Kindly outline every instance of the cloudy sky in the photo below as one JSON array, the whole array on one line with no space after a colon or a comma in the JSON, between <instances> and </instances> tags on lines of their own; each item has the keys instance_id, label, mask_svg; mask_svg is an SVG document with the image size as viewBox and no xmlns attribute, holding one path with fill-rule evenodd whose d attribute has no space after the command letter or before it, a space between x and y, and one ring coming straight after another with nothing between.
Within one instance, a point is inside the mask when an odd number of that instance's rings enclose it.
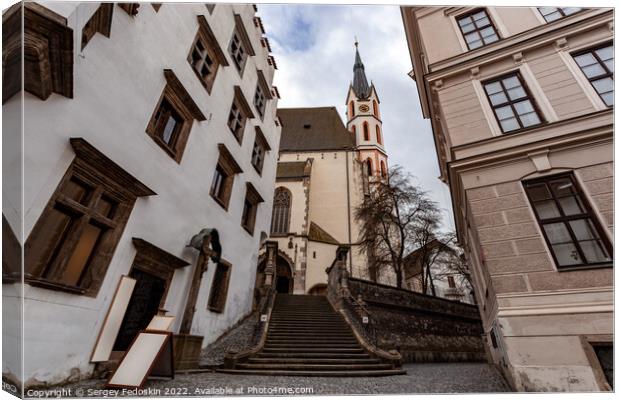
<instances>
[{"instance_id":1,"label":"cloudy sky","mask_svg":"<svg viewBox=\"0 0 620 400\"><path fill-rule=\"evenodd\" d=\"M400 11L397 6L333 5L282 5L260 4L258 13L262 18L278 67L275 80L281 95L278 107L336 106L344 121L346 108L344 104L348 88L353 76L354 51L354 37L358 38L360 52L368 79L374 81L381 103L381 109L385 145L391 165L399 164L415 176L419 183L443 209L445 229L454 229L448 187L438 180L439 173L430 124L422 116L415 83L407 74L412 68L407 47Z\"/></svg>"}]
</instances>

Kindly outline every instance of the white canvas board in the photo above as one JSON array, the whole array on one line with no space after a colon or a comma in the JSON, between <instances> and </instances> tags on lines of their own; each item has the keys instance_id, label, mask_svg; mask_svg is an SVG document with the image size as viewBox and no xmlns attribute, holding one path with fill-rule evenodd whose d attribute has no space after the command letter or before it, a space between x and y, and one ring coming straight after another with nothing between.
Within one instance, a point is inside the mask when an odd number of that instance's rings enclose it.
<instances>
[{"instance_id":1,"label":"white canvas board","mask_svg":"<svg viewBox=\"0 0 620 400\"><path fill-rule=\"evenodd\" d=\"M155 315L148 325L145 330L150 331L170 331L170 328L174 320L174 316L161 316Z\"/></svg>"},{"instance_id":2,"label":"white canvas board","mask_svg":"<svg viewBox=\"0 0 620 400\"><path fill-rule=\"evenodd\" d=\"M103 325L91 358L91 362L95 362L108 361L118 334L119 330L136 283L136 280L127 276L122 276L120 280L114 297Z\"/></svg>"},{"instance_id":3,"label":"white canvas board","mask_svg":"<svg viewBox=\"0 0 620 400\"><path fill-rule=\"evenodd\" d=\"M110 385L133 387L139 387L148 373L151 366L156 359L161 349L169 335L164 333L155 333L141 332L136 339L128 351L117 369L112 376L108 383Z\"/></svg>"}]
</instances>

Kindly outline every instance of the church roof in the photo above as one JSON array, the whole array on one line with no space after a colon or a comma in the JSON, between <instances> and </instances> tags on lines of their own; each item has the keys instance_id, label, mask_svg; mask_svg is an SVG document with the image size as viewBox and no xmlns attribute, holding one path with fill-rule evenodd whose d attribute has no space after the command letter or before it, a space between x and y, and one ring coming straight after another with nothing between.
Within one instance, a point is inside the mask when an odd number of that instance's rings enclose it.
<instances>
[{"instance_id":1,"label":"church roof","mask_svg":"<svg viewBox=\"0 0 620 400\"><path fill-rule=\"evenodd\" d=\"M335 107L302 108L290 108L278 109L277 113L282 123L282 128L279 151L342 150L355 148L355 138L353 134L346 129Z\"/></svg>"},{"instance_id":2,"label":"church roof","mask_svg":"<svg viewBox=\"0 0 620 400\"><path fill-rule=\"evenodd\" d=\"M311 166L312 164L305 161L300 161L298 162L278 162L277 166L276 179L299 179L310 176Z\"/></svg>"},{"instance_id":3,"label":"church roof","mask_svg":"<svg viewBox=\"0 0 620 400\"><path fill-rule=\"evenodd\" d=\"M356 41L356 50L355 61L353 69L354 74L352 87L357 97L361 99L365 99L369 97L370 93L370 88L366 77L364 65L359 54L358 45Z\"/></svg>"},{"instance_id":4,"label":"church roof","mask_svg":"<svg viewBox=\"0 0 620 400\"><path fill-rule=\"evenodd\" d=\"M322 242L330 244L339 245L340 243L332 236L314 222L310 222L310 226L308 235L308 239L314 241Z\"/></svg>"}]
</instances>

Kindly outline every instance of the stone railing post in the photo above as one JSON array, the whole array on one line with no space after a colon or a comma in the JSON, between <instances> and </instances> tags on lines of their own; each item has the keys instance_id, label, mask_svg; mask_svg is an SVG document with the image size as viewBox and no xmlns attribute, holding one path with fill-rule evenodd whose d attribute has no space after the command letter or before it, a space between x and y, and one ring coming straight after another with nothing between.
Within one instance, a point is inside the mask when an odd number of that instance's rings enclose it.
<instances>
[{"instance_id":1,"label":"stone railing post","mask_svg":"<svg viewBox=\"0 0 620 400\"><path fill-rule=\"evenodd\" d=\"M336 255L336 264L333 266L337 269L339 287L338 296L341 298L350 296L350 292L348 284L348 271L346 267L346 263L347 257L350 247L346 245L342 245L337 248Z\"/></svg>"},{"instance_id":2,"label":"stone railing post","mask_svg":"<svg viewBox=\"0 0 620 400\"><path fill-rule=\"evenodd\" d=\"M275 285L276 261L277 254L278 250L278 242L274 241L266 241L266 258L265 275L263 288L268 289Z\"/></svg>"}]
</instances>

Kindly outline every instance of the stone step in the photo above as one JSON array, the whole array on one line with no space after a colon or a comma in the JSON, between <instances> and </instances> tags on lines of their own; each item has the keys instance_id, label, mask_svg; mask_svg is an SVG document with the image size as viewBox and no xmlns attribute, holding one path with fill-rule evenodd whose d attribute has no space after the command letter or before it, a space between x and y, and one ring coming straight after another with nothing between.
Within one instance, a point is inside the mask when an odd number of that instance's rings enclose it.
<instances>
[{"instance_id":1,"label":"stone step","mask_svg":"<svg viewBox=\"0 0 620 400\"><path fill-rule=\"evenodd\" d=\"M338 348L343 349L358 348L362 349L358 343L325 343L303 342L299 342L295 343L286 341L288 342L281 342L277 343L271 342L265 344L265 348L322 348L327 349Z\"/></svg>"},{"instance_id":2,"label":"stone step","mask_svg":"<svg viewBox=\"0 0 620 400\"><path fill-rule=\"evenodd\" d=\"M319 336L313 333L301 332L296 334L292 334L280 333L269 332L267 335L267 339L273 338L274 339L300 339L300 338L312 340L331 340L350 339L355 340L355 336L353 334L346 332L338 333L334 333L327 335L323 334Z\"/></svg>"},{"instance_id":3,"label":"stone step","mask_svg":"<svg viewBox=\"0 0 620 400\"><path fill-rule=\"evenodd\" d=\"M284 357L279 358L277 357L251 357L246 360L250 363L266 363L289 364L380 364L383 360L371 358L325 358L300 358L292 357L288 358Z\"/></svg>"},{"instance_id":4,"label":"stone step","mask_svg":"<svg viewBox=\"0 0 620 400\"><path fill-rule=\"evenodd\" d=\"M370 355L366 353L344 353L322 352L311 352L307 353L293 352L284 352L280 353L274 352L269 352L265 353L261 351L253 356L255 357L262 358L302 358L306 359L315 358L334 358L341 359L345 358L350 359L371 359Z\"/></svg>"},{"instance_id":5,"label":"stone step","mask_svg":"<svg viewBox=\"0 0 620 400\"><path fill-rule=\"evenodd\" d=\"M288 339L272 338L268 337L266 341L267 344L293 344L313 343L318 345L331 344L354 344L358 345L358 343L355 339L351 338L337 339L327 339L305 338L294 338Z\"/></svg>"},{"instance_id":6,"label":"stone step","mask_svg":"<svg viewBox=\"0 0 620 400\"><path fill-rule=\"evenodd\" d=\"M265 346L262 350L262 352L267 353L276 353L280 352L297 353L310 353L314 352L319 353L340 353L338 354L347 353L364 353L364 350L360 347L354 348L332 347L327 348L325 347L308 347L304 346L286 347L279 347Z\"/></svg>"},{"instance_id":7,"label":"stone step","mask_svg":"<svg viewBox=\"0 0 620 400\"><path fill-rule=\"evenodd\" d=\"M242 369L283 370L281 369L292 370L304 370L308 371L319 370L325 371L330 370L366 370L370 369L375 370L382 370L391 369L393 365L384 363L369 365L352 363L348 364L293 364L285 363L287 364L265 363L260 364L252 363L241 363L236 366Z\"/></svg>"},{"instance_id":8,"label":"stone step","mask_svg":"<svg viewBox=\"0 0 620 400\"><path fill-rule=\"evenodd\" d=\"M407 372L399 369L381 370L337 371L320 371L288 370L276 370L242 369L218 369L216 372L234 374L256 375L279 376L298 376L321 377L364 377L381 376L402 375Z\"/></svg>"}]
</instances>

